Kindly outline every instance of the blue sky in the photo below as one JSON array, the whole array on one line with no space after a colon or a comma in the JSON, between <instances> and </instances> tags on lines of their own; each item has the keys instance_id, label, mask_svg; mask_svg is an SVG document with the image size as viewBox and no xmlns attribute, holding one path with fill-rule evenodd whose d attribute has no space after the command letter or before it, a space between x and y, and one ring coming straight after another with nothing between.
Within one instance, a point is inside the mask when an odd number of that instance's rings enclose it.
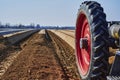
<instances>
[{"instance_id":1,"label":"blue sky","mask_svg":"<svg viewBox=\"0 0 120 80\"><path fill-rule=\"evenodd\" d=\"M43 25L48 25L68 26L75 26L77 14L77 13L80 3L86 0L0 0L0 20L3 24L8 23L13 24L11 25L18 24L28 24L33 23ZM120 0L110 0L112 1L104 0L95 0L98 1L104 8L105 12L107 15L107 20L111 21L112 20L120 20Z\"/></svg>"}]
</instances>

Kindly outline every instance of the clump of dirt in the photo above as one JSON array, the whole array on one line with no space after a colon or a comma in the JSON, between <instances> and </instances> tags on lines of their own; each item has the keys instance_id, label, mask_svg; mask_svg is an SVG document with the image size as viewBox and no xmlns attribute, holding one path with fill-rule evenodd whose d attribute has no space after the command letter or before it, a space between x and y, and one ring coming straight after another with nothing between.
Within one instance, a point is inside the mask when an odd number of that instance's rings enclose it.
<instances>
[{"instance_id":1,"label":"clump of dirt","mask_svg":"<svg viewBox=\"0 0 120 80\"><path fill-rule=\"evenodd\" d=\"M4 43L0 43L0 51L2 51L7 48L5 44Z\"/></svg>"},{"instance_id":2,"label":"clump of dirt","mask_svg":"<svg viewBox=\"0 0 120 80\"><path fill-rule=\"evenodd\" d=\"M117 51L119 51L119 49L114 49L110 47L109 48L109 53L110 55L109 60L109 64L112 65L115 59L116 50Z\"/></svg>"},{"instance_id":3,"label":"clump of dirt","mask_svg":"<svg viewBox=\"0 0 120 80\"><path fill-rule=\"evenodd\" d=\"M4 38L1 34L0 36L0 40L3 40Z\"/></svg>"}]
</instances>

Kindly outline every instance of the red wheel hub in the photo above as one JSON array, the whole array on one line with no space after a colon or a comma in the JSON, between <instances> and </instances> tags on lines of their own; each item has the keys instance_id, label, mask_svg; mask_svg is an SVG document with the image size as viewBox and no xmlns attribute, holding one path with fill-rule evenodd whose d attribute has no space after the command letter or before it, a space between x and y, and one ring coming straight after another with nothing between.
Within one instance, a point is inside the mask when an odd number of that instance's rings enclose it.
<instances>
[{"instance_id":1,"label":"red wheel hub","mask_svg":"<svg viewBox=\"0 0 120 80\"><path fill-rule=\"evenodd\" d=\"M80 13L80 15L78 17L76 27L76 50L78 62L80 71L82 75L86 75L89 69L90 64L90 60L91 48L91 39L90 32L90 28L87 18L84 13Z\"/></svg>"}]
</instances>

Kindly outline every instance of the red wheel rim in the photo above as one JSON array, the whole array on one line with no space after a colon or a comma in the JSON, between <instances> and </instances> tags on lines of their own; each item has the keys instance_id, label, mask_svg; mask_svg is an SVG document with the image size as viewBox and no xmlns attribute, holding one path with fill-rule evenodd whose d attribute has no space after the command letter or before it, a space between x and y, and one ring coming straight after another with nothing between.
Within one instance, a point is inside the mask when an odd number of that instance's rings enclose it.
<instances>
[{"instance_id":1,"label":"red wheel rim","mask_svg":"<svg viewBox=\"0 0 120 80\"><path fill-rule=\"evenodd\" d=\"M90 61L91 47L91 39L90 32L90 28L87 18L84 13L80 13L80 15L78 17L76 27L76 50L78 62L79 66L80 72L82 75L86 75L89 69ZM86 38L87 40L87 48L83 49L84 48L80 48L80 41L82 38Z\"/></svg>"}]
</instances>

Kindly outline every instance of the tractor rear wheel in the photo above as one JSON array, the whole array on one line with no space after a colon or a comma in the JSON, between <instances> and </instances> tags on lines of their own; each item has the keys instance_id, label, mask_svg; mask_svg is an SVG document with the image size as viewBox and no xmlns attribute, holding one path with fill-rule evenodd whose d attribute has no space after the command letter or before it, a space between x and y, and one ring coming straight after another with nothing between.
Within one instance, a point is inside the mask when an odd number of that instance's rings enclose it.
<instances>
[{"instance_id":1,"label":"tractor rear wheel","mask_svg":"<svg viewBox=\"0 0 120 80\"><path fill-rule=\"evenodd\" d=\"M108 33L108 29L106 20L106 16L103 10L103 9L100 4L94 1L86 1L80 6L80 10L79 8L76 24L76 35L75 33L76 41L76 57L78 70L80 75L81 79L86 80L102 80L106 79L106 78L108 71L108 49L109 47L107 43L108 38L109 34Z\"/></svg>"}]
</instances>

